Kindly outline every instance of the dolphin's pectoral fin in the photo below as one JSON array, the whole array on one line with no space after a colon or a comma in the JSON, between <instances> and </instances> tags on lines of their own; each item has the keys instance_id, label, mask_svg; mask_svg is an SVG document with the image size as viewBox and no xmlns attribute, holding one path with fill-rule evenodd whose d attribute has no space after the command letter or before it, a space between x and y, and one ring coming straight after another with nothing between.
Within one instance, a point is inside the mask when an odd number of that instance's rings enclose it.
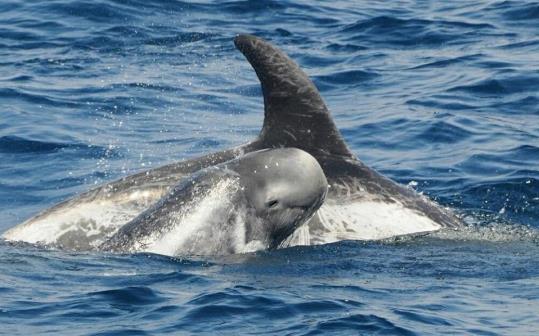
<instances>
[{"instance_id":1,"label":"dolphin's pectoral fin","mask_svg":"<svg viewBox=\"0 0 539 336\"><path fill-rule=\"evenodd\" d=\"M254 69L261 83L265 107L265 116L262 130L259 139L262 147L296 147L305 150L314 155L319 152L348 157L353 157L334 123L328 110L317 88L305 73L300 69L298 65L283 52L264 40L250 35L240 35L235 38L235 45L245 56Z\"/></svg>"},{"instance_id":2,"label":"dolphin's pectoral fin","mask_svg":"<svg viewBox=\"0 0 539 336\"><path fill-rule=\"evenodd\" d=\"M310 221L294 232L286 241L283 247L302 245L314 245L331 243L343 240L355 240L364 241L385 239L394 237L434 232L443 227L428 217L409 208L398 202L388 203L377 201L354 201L348 202L328 200L317 212Z\"/></svg>"}]
</instances>

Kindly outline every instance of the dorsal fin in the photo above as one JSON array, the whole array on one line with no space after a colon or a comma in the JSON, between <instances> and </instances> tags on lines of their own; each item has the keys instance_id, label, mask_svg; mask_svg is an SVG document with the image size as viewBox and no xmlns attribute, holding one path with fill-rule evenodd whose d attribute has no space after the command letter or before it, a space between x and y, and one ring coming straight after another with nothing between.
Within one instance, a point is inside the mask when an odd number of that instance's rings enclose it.
<instances>
[{"instance_id":1,"label":"dorsal fin","mask_svg":"<svg viewBox=\"0 0 539 336\"><path fill-rule=\"evenodd\" d=\"M283 52L267 42L257 37L249 35L238 35L234 41L237 48L242 52L254 69L261 83L264 98L265 112L263 127L258 140L266 147L296 147L307 151L314 155L321 153L351 157L353 156L344 141L315 85L296 63Z\"/></svg>"}]
</instances>

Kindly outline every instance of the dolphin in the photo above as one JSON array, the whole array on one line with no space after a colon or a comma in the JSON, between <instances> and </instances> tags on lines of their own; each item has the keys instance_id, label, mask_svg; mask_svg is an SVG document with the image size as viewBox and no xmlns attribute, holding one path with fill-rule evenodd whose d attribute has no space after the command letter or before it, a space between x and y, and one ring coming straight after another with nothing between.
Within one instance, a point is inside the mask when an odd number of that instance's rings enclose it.
<instances>
[{"instance_id":1,"label":"dolphin","mask_svg":"<svg viewBox=\"0 0 539 336\"><path fill-rule=\"evenodd\" d=\"M323 171L316 159L304 151L293 148L269 149L252 152L233 160L203 169L183 179L153 206L122 227L109 239L100 246L99 250L121 252L147 251L171 255L220 255L276 248L300 226L310 219L323 203L328 187Z\"/></svg>"},{"instance_id":2,"label":"dolphin","mask_svg":"<svg viewBox=\"0 0 539 336\"><path fill-rule=\"evenodd\" d=\"M2 236L9 240L18 240L34 243L71 243L77 241L88 248L97 248L116 233L119 229L156 203L183 177L261 149L293 147L307 152L317 160L325 173L329 186L325 202L310 220L296 229L280 246L284 247L298 245L322 244L343 240L376 240L405 235L424 234L448 227L452 228L460 226L460 220L453 212L440 206L426 197L385 177L358 160L346 144L316 86L294 61L283 52L265 40L251 35L241 34L234 39L235 45L243 54L254 69L261 84L264 101L264 119L261 131L257 138L245 144L197 158L173 163L134 174L103 185L58 204L5 232Z\"/></svg>"}]
</instances>

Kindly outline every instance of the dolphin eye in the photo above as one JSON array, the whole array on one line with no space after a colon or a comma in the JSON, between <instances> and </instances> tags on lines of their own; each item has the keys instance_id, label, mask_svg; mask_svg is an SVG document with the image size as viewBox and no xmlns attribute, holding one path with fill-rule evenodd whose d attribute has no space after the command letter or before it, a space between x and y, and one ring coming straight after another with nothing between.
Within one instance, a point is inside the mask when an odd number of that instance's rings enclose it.
<instances>
[{"instance_id":1,"label":"dolphin eye","mask_svg":"<svg viewBox=\"0 0 539 336\"><path fill-rule=\"evenodd\" d=\"M266 203L266 207L268 208L272 208L276 207L279 203L278 200L271 200L267 202Z\"/></svg>"}]
</instances>

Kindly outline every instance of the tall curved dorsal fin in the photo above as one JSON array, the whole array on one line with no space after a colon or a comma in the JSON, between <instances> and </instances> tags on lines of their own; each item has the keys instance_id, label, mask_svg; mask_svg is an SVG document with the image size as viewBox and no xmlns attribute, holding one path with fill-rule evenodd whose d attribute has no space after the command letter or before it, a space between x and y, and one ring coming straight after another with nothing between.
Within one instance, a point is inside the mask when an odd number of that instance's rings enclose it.
<instances>
[{"instance_id":1,"label":"tall curved dorsal fin","mask_svg":"<svg viewBox=\"0 0 539 336\"><path fill-rule=\"evenodd\" d=\"M319 152L335 155L354 157L345 143L315 85L296 63L283 52L267 42L257 37L249 35L238 35L234 41L237 48L242 52L254 69L261 83L264 98L265 112L263 127L258 140L266 147L297 147L305 150L316 156Z\"/></svg>"}]
</instances>

